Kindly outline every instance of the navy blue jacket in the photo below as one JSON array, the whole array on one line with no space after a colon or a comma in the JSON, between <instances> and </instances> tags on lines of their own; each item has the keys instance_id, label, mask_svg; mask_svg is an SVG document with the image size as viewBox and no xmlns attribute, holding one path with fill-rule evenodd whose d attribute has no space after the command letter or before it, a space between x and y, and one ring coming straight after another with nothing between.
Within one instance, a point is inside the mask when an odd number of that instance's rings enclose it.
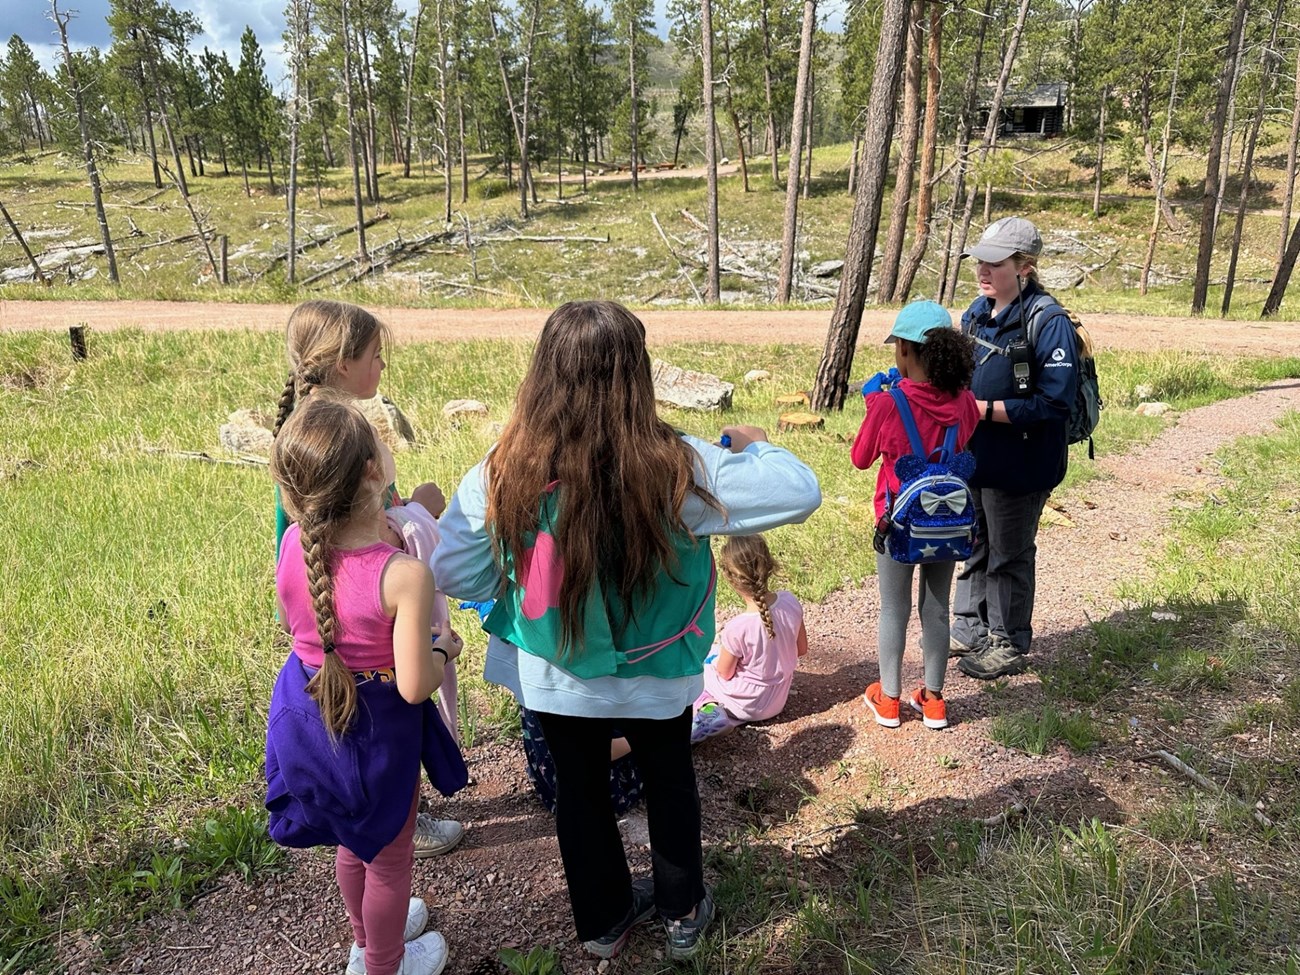
<instances>
[{"instance_id":1,"label":"navy blue jacket","mask_svg":"<svg viewBox=\"0 0 1300 975\"><path fill-rule=\"evenodd\" d=\"M1055 302L1056 313L1041 322L1032 355L1031 390L1023 396L1016 391L1010 358L978 345L975 352L977 365L970 388L978 400L1004 401L1010 423L981 421L967 446L977 461L971 485L1022 494L1051 490L1064 479L1068 458L1067 422L1078 382L1077 346L1073 324ZM1002 348L1026 336L1024 328L1035 298L1046 293L1033 283L1027 284L1021 296L993 318L991 298L979 297L962 317L962 331ZM1022 324L1021 305L1026 309Z\"/></svg>"},{"instance_id":2,"label":"navy blue jacket","mask_svg":"<svg viewBox=\"0 0 1300 975\"><path fill-rule=\"evenodd\" d=\"M316 703L305 690L312 673L291 652L276 681L269 710L266 755L267 800L270 836L279 844L291 847L341 845L368 863L397 836L407 819L422 763L434 786L444 795L450 796L467 784L467 768L432 699L413 706L401 697L395 681L368 680L358 683L358 709L351 727L335 742L329 738Z\"/></svg>"}]
</instances>

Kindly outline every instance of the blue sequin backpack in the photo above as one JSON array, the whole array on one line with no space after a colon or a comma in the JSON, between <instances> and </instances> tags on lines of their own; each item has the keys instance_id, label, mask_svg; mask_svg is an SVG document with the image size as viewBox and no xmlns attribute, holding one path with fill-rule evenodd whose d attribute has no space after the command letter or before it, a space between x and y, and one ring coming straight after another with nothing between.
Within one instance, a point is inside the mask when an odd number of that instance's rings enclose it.
<instances>
[{"instance_id":1,"label":"blue sequin backpack","mask_svg":"<svg viewBox=\"0 0 1300 975\"><path fill-rule=\"evenodd\" d=\"M897 459L894 470L901 484L897 495L887 494L886 513L877 527L875 547L900 563L913 564L966 560L974 547L977 520L974 501L968 482L976 467L972 453L956 450L958 428L956 424L946 428L943 443L930 451L925 451L911 408L903 391L896 386L889 389L913 452Z\"/></svg>"}]
</instances>

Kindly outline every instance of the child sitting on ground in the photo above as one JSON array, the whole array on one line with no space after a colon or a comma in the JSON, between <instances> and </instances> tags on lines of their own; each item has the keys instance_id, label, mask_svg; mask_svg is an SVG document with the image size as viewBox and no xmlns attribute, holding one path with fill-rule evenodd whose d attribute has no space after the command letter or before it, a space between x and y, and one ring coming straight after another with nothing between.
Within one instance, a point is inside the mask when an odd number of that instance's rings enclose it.
<instances>
[{"instance_id":1,"label":"child sitting on ground","mask_svg":"<svg viewBox=\"0 0 1300 975\"><path fill-rule=\"evenodd\" d=\"M779 714L786 704L799 657L809 652L801 604L789 591L770 592L769 584L777 566L762 535L729 537L722 550L720 562L723 577L745 602L746 611L731 619L721 631L718 653L705 662L703 692L696 702L692 734L693 743L721 734L742 723L765 720Z\"/></svg>"}]
</instances>

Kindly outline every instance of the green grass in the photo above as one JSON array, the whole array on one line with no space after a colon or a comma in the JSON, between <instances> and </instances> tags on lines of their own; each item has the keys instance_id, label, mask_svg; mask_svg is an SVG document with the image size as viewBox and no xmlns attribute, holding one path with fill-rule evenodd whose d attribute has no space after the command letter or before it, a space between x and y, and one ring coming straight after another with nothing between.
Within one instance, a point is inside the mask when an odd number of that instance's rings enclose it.
<instances>
[{"instance_id":1,"label":"green grass","mask_svg":"<svg viewBox=\"0 0 1300 975\"><path fill-rule=\"evenodd\" d=\"M266 699L287 645L272 614L272 499L265 469L181 460L167 452L217 449L217 428L236 407L271 408L281 385L283 355L277 335L246 333L148 334L126 331L90 335L90 358L74 366L57 335L34 333L0 338L0 597L0 801L0 966L36 966L59 929L103 930L120 919L184 902L223 870L253 874L276 866L258 809ZM397 455L402 486L433 479L451 491L462 473L482 456L509 408L529 353L524 343L481 342L401 346L382 385L413 420L423 446ZM811 601L868 578L873 472L854 471L846 454L862 414L855 402L813 434L772 435L812 464L821 478L826 503L806 525L772 532L772 545L783 565L782 583ZM1190 529L1175 544L1197 559L1210 538L1240 574L1228 589L1248 610L1248 620L1295 638L1284 617L1298 553L1292 532L1288 560L1264 560L1264 541L1287 535L1285 509L1269 491L1291 491L1300 465L1294 417L1278 439L1247 442L1239 458L1242 483L1226 495L1231 504L1259 507L1249 539ZM1296 365L1169 354L1109 353L1102 360L1106 396L1119 405L1137 382L1160 386L1180 408L1234 394ZM775 427L774 393L809 384L818 350L785 344L756 347L692 344L656 350L671 361L736 380L752 367L771 370L771 384L737 387L735 407L724 420ZM482 638L467 618L468 645L461 686L466 734L475 741L517 733L510 698L481 682ZM791 941L805 958L821 958L826 942L852 943L853 922L820 920L838 907L799 892L799 935ZM1131 420L1118 405L1105 414L1097 446L1100 454L1119 452L1164 428L1165 419ZM489 420L453 425L440 415L443 402L463 395L489 403ZM1063 714L1060 728L1023 727L1032 743L1062 737L1086 748L1092 732ZM1179 561L1170 583L1190 601L1220 591ZM713 438L724 418L666 411L670 423ZM855 914L876 916L889 905L872 893L853 898ZM1118 647L1107 652L1117 666L1137 667L1141 654ZM859 375L885 365L883 352L871 351L859 365ZM1278 714L1300 715L1300 695L1278 701ZM836 967L861 965L841 950Z\"/></svg>"},{"instance_id":2,"label":"green grass","mask_svg":"<svg viewBox=\"0 0 1300 975\"><path fill-rule=\"evenodd\" d=\"M1056 742L1063 742L1076 751L1085 751L1097 743L1097 738L1091 722L1083 715L1064 713L1050 704L1040 708L994 717L990 733L993 739L1008 747L1022 750L1034 755L1044 755Z\"/></svg>"}]
</instances>

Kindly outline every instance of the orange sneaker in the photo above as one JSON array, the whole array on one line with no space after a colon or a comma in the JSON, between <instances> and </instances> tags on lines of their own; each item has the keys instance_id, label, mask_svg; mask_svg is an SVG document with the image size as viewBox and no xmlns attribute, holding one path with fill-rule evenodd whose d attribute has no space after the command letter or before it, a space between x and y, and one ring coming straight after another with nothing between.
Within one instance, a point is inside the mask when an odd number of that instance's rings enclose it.
<instances>
[{"instance_id":1,"label":"orange sneaker","mask_svg":"<svg viewBox=\"0 0 1300 975\"><path fill-rule=\"evenodd\" d=\"M926 699L924 693L924 687L920 687L908 697L909 705L916 712L922 715L924 726L935 731L948 727L949 722L946 713L946 702L942 697Z\"/></svg>"},{"instance_id":2,"label":"orange sneaker","mask_svg":"<svg viewBox=\"0 0 1300 975\"><path fill-rule=\"evenodd\" d=\"M875 682L868 687L864 694L864 700L869 709L873 712L876 722L885 728L896 728L900 726L899 709L899 698L884 696L881 682Z\"/></svg>"}]
</instances>

